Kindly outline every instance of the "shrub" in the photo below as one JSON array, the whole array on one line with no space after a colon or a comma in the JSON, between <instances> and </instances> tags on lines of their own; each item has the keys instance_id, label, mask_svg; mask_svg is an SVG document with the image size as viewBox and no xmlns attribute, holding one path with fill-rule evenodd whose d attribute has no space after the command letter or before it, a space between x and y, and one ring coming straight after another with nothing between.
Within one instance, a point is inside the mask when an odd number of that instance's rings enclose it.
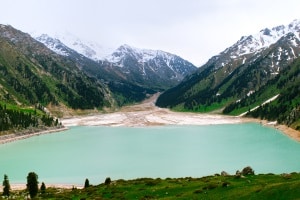
<instances>
[{"instance_id":1,"label":"shrub","mask_svg":"<svg viewBox=\"0 0 300 200\"><path fill-rule=\"evenodd\" d=\"M38 175L36 173L32 172L30 172L27 177L27 189L29 193L31 198L35 197L37 195L38 191Z\"/></svg>"},{"instance_id":2,"label":"shrub","mask_svg":"<svg viewBox=\"0 0 300 200\"><path fill-rule=\"evenodd\" d=\"M84 188L88 188L90 186L89 181L87 178L85 181Z\"/></svg>"},{"instance_id":3,"label":"shrub","mask_svg":"<svg viewBox=\"0 0 300 200\"><path fill-rule=\"evenodd\" d=\"M254 175L254 170L249 166L245 167L242 171L242 175Z\"/></svg>"},{"instance_id":4,"label":"shrub","mask_svg":"<svg viewBox=\"0 0 300 200\"><path fill-rule=\"evenodd\" d=\"M104 184L106 185L110 185L111 181L111 178L109 177L108 176L105 180Z\"/></svg>"}]
</instances>

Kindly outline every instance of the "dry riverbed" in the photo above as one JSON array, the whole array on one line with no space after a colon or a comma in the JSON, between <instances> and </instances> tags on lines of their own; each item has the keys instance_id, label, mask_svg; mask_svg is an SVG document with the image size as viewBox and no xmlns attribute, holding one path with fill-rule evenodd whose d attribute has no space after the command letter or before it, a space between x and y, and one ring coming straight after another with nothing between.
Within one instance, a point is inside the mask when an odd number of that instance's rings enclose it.
<instances>
[{"instance_id":1,"label":"dry riverbed","mask_svg":"<svg viewBox=\"0 0 300 200\"><path fill-rule=\"evenodd\" d=\"M88 116L63 119L62 122L65 126L104 126L120 126L137 127L146 126L169 125L199 125L220 124L239 123L247 121L249 119L213 114L201 114L182 112L174 112L167 109L159 108L155 106L155 102L159 94L157 94L146 100L140 104L129 106L123 107L118 111L113 113L94 115Z\"/></svg>"},{"instance_id":2,"label":"dry riverbed","mask_svg":"<svg viewBox=\"0 0 300 200\"><path fill-rule=\"evenodd\" d=\"M276 123L250 118L229 116L217 114L203 114L183 112L173 112L168 109L160 108L155 106L155 102L159 94L156 94L140 104L130 106L122 107L119 111L112 113L103 114L87 116L62 119L63 125L67 127L70 126L118 126L139 127L148 126L171 125L202 125L225 124L232 124L250 122L257 122L263 125L272 126L280 130L287 135L295 140L300 141L300 132L283 125L276 125Z\"/></svg>"}]
</instances>

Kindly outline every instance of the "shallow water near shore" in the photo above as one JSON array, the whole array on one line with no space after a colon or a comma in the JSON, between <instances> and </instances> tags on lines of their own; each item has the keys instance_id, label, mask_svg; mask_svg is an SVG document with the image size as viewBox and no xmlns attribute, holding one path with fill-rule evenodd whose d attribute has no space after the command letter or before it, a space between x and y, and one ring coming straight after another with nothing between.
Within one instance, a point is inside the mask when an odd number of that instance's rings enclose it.
<instances>
[{"instance_id":1,"label":"shallow water near shore","mask_svg":"<svg viewBox=\"0 0 300 200\"><path fill-rule=\"evenodd\" d=\"M247 166L251 166L257 173L269 173L300 172L300 143L287 137L278 130L255 123L239 124L212 125L202 126L165 126L138 128L120 127L80 126L72 127L67 131L32 137L27 139L0 145L0 174L7 174L11 184L25 183L28 172L34 171L39 175L39 181L48 184L83 184L85 179L89 179L91 184L103 183L106 177L113 179L132 179L145 177L158 178L171 178L192 176L199 177L219 173L223 170L231 174Z\"/></svg>"}]
</instances>

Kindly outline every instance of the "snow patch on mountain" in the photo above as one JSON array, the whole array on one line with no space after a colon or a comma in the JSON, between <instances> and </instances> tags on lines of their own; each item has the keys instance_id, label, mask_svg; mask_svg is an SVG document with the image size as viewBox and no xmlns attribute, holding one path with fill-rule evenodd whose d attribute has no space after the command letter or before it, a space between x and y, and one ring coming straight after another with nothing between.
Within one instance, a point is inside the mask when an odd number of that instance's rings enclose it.
<instances>
[{"instance_id":1,"label":"snow patch on mountain","mask_svg":"<svg viewBox=\"0 0 300 200\"><path fill-rule=\"evenodd\" d=\"M155 59L156 58L162 58L162 59L167 65L167 66L171 67L171 61L175 61L174 60L175 55L159 50L139 49L126 44L121 46L115 51L110 55L105 58L108 61L114 63L118 63L122 61L126 56L130 56L134 58L140 63L145 63Z\"/></svg>"},{"instance_id":2,"label":"snow patch on mountain","mask_svg":"<svg viewBox=\"0 0 300 200\"><path fill-rule=\"evenodd\" d=\"M69 53L66 51L64 50L69 47L67 47L59 40L51 37L46 34L43 34L35 38L38 41L44 44L51 50L58 54L65 56L69 56Z\"/></svg>"},{"instance_id":3,"label":"snow patch on mountain","mask_svg":"<svg viewBox=\"0 0 300 200\"><path fill-rule=\"evenodd\" d=\"M294 20L293 22L288 25L285 26L283 25L272 28L273 29L266 28L262 30L258 33L253 35L248 36L244 36L232 47L230 48L234 48L237 50L233 52L232 53L231 57L236 56L240 56L255 52L259 51L258 50L266 48L275 43L282 37L288 34L289 33L293 33L298 40L300 40L300 20ZM298 45L295 39L293 43L295 46L299 46ZM229 48L228 51L230 50Z\"/></svg>"},{"instance_id":4,"label":"snow patch on mountain","mask_svg":"<svg viewBox=\"0 0 300 200\"><path fill-rule=\"evenodd\" d=\"M70 48L87 57L93 60L97 61L102 60L107 56L112 53L113 49L104 47L98 44L97 42L85 41L81 39L80 39L72 34L68 33L61 35L57 34L53 37L57 38Z\"/></svg>"},{"instance_id":5,"label":"snow patch on mountain","mask_svg":"<svg viewBox=\"0 0 300 200\"><path fill-rule=\"evenodd\" d=\"M65 52L61 49L61 45L68 47L68 48L76 51L76 52L81 54L88 58L89 58L95 61L103 60L109 55L113 52L113 48L105 47L100 45L96 42L87 41L83 40L76 36L72 34L67 32L63 34L59 33L56 33L52 35L41 34L37 32L34 32L30 33L34 38L43 43L49 48L55 52L61 55L67 56L66 52Z\"/></svg>"}]
</instances>

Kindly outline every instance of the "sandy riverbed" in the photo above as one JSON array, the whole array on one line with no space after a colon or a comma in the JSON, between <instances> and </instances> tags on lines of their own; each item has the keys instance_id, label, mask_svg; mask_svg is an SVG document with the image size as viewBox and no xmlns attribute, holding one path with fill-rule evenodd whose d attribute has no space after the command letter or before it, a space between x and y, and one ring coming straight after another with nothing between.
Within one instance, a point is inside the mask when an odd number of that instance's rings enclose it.
<instances>
[{"instance_id":1,"label":"sandy riverbed","mask_svg":"<svg viewBox=\"0 0 300 200\"><path fill-rule=\"evenodd\" d=\"M71 118L67 119L63 119L62 122L65 126L101 126L99 125L108 126L119 126L138 127L145 126L168 125L197 125L218 124L239 123L243 122L248 119L237 117L228 116L213 114L199 114L191 113L173 112L167 109L159 108L155 106L155 101L158 95L154 95L154 96L138 105L129 106L121 108L119 111L112 113L79 117Z\"/></svg>"}]
</instances>

